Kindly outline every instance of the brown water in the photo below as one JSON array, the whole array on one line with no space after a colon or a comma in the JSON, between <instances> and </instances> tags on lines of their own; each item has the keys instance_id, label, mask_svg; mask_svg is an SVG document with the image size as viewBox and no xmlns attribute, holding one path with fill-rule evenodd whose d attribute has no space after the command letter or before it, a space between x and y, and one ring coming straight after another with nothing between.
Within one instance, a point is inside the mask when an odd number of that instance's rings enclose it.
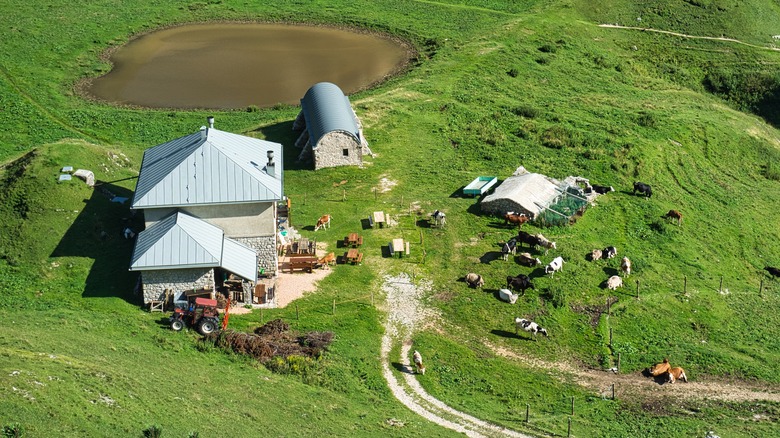
<instances>
[{"instance_id":1,"label":"brown water","mask_svg":"<svg viewBox=\"0 0 780 438\"><path fill-rule=\"evenodd\" d=\"M178 27L155 32L139 38L118 49L111 57L114 67L107 75L94 79L87 91L101 100L150 107L187 108L245 108L251 105L265 107L280 103L298 104L305 93L314 83L326 81L338 85L346 95L382 80L408 61L408 50L398 43L378 36L330 28L267 24L204 24Z\"/></svg>"}]
</instances>

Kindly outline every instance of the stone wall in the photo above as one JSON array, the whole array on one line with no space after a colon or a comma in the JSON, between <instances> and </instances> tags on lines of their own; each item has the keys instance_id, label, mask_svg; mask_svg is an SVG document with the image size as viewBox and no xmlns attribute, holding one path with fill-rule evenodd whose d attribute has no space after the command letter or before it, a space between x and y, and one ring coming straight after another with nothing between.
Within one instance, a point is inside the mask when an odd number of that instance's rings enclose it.
<instances>
[{"instance_id":1,"label":"stone wall","mask_svg":"<svg viewBox=\"0 0 780 438\"><path fill-rule=\"evenodd\" d=\"M255 250L258 255L258 274L261 269L264 270L266 275L275 275L278 268L278 260L275 235L269 235L271 236L247 237L242 237L233 239ZM257 279L249 279L254 281Z\"/></svg>"},{"instance_id":2,"label":"stone wall","mask_svg":"<svg viewBox=\"0 0 780 438\"><path fill-rule=\"evenodd\" d=\"M332 131L323 136L318 143L313 149L315 170L327 167L331 167L347 165L362 165L362 147L352 136L346 133L338 131ZM344 150L347 150L347 155L342 154Z\"/></svg>"},{"instance_id":3,"label":"stone wall","mask_svg":"<svg viewBox=\"0 0 780 438\"><path fill-rule=\"evenodd\" d=\"M150 300L162 300L165 296L164 292L167 288L177 294L185 290L209 288L214 289L215 285L214 280L214 270L210 268L203 268L201 269L177 269L146 271L141 271L141 276L143 284L143 292L144 304L148 304Z\"/></svg>"}]
</instances>

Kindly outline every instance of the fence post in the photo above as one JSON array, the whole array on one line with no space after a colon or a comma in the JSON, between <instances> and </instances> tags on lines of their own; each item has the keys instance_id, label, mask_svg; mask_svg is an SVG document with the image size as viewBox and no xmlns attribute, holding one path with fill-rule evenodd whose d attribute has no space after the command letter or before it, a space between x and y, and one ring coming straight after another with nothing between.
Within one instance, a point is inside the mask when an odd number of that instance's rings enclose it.
<instances>
[{"instance_id":1,"label":"fence post","mask_svg":"<svg viewBox=\"0 0 780 438\"><path fill-rule=\"evenodd\" d=\"M571 398L571 415L573 416L575 413L575 398L573 395Z\"/></svg>"},{"instance_id":2,"label":"fence post","mask_svg":"<svg viewBox=\"0 0 780 438\"><path fill-rule=\"evenodd\" d=\"M609 345L610 349L612 347L613 337L613 329L611 326L609 329Z\"/></svg>"},{"instance_id":3,"label":"fence post","mask_svg":"<svg viewBox=\"0 0 780 438\"><path fill-rule=\"evenodd\" d=\"M621 354L620 351L618 354L617 367L616 367L619 373L620 372L621 358Z\"/></svg>"},{"instance_id":4,"label":"fence post","mask_svg":"<svg viewBox=\"0 0 780 438\"><path fill-rule=\"evenodd\" d=\"M526 411L525 422L527 423L529 422L529 418L530 404L526 404Z\"/></svg>"},{"instance_id":5,"label":"fence post","mask_svg":"<svg viewBox=\"0 0 780 438\"><path fill-rule=\"evenodd\" d=\"M723 282L723 277L721 274L720 280L719 293L721 293L722 295L723 290L722 286Z\"/></svg>"},{"instance_id":6,"label":"fence post","mask_svg":"<svg viewBox=\"0 0 780 438\"><path fill-rule=\"evenodd\" d=\"M763 287L763 279L761 279L760 282L759 292L759 296L761 296Z\"/></svg>"},{"instance_id":7,"label":"fence post","mask_svg":"<svg viewBox=\"0 0 780 438\"><path fill-rule=\"evenodd\" d=\"M684 276L684 293L687 293L687 276Z\"/></svg>"},{"instance_id":8,"label":"fence post","mask_svg":"<svg viewBox=\"0 0 780 438\"><path fill-rule=\"evenodd\" d=\"M616 399L615 398L615 385L613 382L612 387L612 400Z\"/></svg>"},{"instance_id":9,"label":"fence post","mask_svg":"<svg viewBox=\"0 0 780 438\"><path fill-rule=\"evenodd\" d=\"M567 437L570 437L571 435L571 417L569 417L568 420L568 424Z\"/></svg>"},{"instance_id":10,"label":"fence post","mask_svg":"<svg viewBox=\"0 0 780 438\"><path fill-rule=\"evenodd\" d=\"M639 298L640 280L636 280L636 298L639 299Z\"/></svg>"}]
</instances>

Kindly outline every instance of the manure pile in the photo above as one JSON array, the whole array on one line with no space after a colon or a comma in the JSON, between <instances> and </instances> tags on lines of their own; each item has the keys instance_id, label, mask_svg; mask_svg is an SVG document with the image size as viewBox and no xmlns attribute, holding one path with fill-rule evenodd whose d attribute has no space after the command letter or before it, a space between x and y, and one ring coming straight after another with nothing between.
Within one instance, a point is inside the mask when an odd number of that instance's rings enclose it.
<instances>
[{"instance_id":1,"label":"manure pile","mask_svg":"<svg viewBox=\"0 0 780 438\"><path fill-rule=\"evenodd\" d=\"M324 350L329 346L333 338L333 332L310 332L302 335L291 331L288 324L279 319L269 322L255 330L254 334L229 330L225 330L210 336L216 346L231 350L236 353L243 354L251 356L260 362L265 363L274 357L287 357L293 355L315 358L321 355Z\"/></svg>"}]
</instances>

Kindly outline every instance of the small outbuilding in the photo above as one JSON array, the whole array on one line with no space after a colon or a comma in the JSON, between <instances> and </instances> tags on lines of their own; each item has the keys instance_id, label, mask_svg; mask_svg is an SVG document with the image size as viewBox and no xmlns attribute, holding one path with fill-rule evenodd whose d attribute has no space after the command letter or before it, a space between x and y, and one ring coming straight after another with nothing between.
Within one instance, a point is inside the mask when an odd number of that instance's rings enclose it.
<instances>
[{"instance_id":1,"label":"small outbuilding","mask_svg":"<svg viewBox=\"0 0 780 438\"><path fill-rule=\"evenodd\" d=\"M480 206L483 212L501 216L507 212L524 213L533 220L548 225L561 225L569 222L571 218L585 209L588 202L581 188L576 184L574 179L568 178L562 182L541 174L529 172L521 165L514 173L500 184L493 192L482 199Z\"/></svg>"},{"instance_id":2,"label":"small outbuilding","mask_svg":"<svg viewBox=\"0 0 780 438\"><path fill-rule=\"evenodd\" d=\"M302 148L298 160L303 160L309 157L313 159L315 170L327 167L350 165L361 165L365 154L372 154L363 135L362 124L352 108L348 99L337 85L327 82L320 82L311 87L301 100L301 110L293 125L293 130L302 131L295 145Z\"/></svg>"}]
</instances>

